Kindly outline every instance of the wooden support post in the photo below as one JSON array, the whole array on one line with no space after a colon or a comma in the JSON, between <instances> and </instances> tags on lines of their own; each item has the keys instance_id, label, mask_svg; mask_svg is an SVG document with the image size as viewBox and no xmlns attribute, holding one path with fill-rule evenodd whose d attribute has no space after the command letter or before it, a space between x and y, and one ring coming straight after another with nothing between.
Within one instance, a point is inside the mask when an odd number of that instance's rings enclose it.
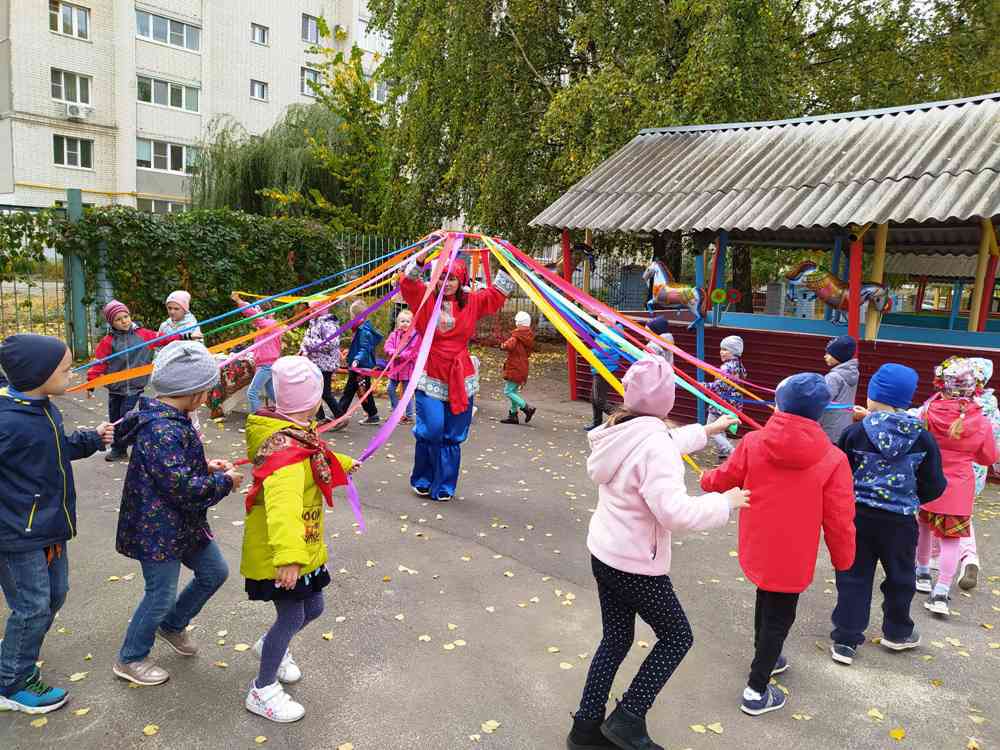
<instances>
[{"instance_id":1,"label":"wooden support post","mask_svg":"<svg viewBox=\"0 0 1000 750\"><path fill-rule=\"evenodd\" d=\"M572 345L567 342L567 356L568 376L570 395L569 397L571 401L577 400L577 358L576 353ZM563 275L566 280L572 283L572 266L570 236L568 228L562 229L562 245Z\"/></svg>"},{"instance_id":2,"label":"wooden support post","mask_svg":"<svg viewBox=\"0 0 1000 750\"><path fill-rule=\"evenodd\" d=\"M928 277L923 276L918 279L918 288L916 296L914 312L918 314L921 313L923 309L928 281Z\"/></svg>"},{"instance_id":3,"label":"wooden support post","mask_svg":"<svg viewBox=\"0 0 1000 750\"><path fill-rule=\"evenodd\" d=\"M956 281L953 286L948 330L954 330L957 324L960 312L962 294L964 285L962 281Z\"/></svg>"},{"instance_id":4,"label":"wooden support post","mask_svg":"<svg viewBox=\"0 0 1000 750\"><path fill-rule=\"evenodd\" d=\"M695 258L695 287L704 289L706 268L704 248ZM703 362L705 361L705 327L704 318L696 326L696 357ZM697 418L699 423L704 423L706 416L705 404L701 399L697 399ZM704 371L699 367L696 374L698 382L704 382L705 376Z\"/></svg>"},{"instance_id":5,"label":"wooden support post","mask_svg":"<svg viewBox=\"0 0 1000 750\"><path fill-rule=\"evenodd\" d=\"M981 234L977 261L976 272L970 307L967 331L974 332L979 331L979 316L983 295L991 245L990 240L993 231L990 218L981 219Z\"/></svg>"},{"instance_id":6,"label":"wooden support post","mask_svg":"<svg viewBox=\"0 0 1000 750\"><path fill-rule=\"evenodd\" d=\"M850 246L849 271L848 334L857 340L860 340L860 291L862 272L863 237L859 237L852 241Z\"/></svg>"},{"instance_id":7,"label":"wooden support post","mask_svg":"<svg viewBox=\"0 0 1000 750\"><path fill-rule=\"evenodd\" d=\"M875 283L883 283L888 232L888 223L877 224L875 236L874 251L872 268L871 281ZM881 320L881 312L869 304L866 317L865 340L876 341Z\"/></svg>"},{"instance_id":8,"label":"wooden support post","mask_svg":"<svg viewBox=\"0 0 1000 750\"><path fill-rule=\"evenodd\" d=\"M834 239L831 261L831 272L835 278L840 278L840 273L841 259L843 252L843 236L837 235ZM826 308L824 316L827 321L835 321L836 311L830 305L825 305Z\"/></svg>"},{"instance_id":9,"label":"wooden support post","mask_svg":"<svg viewBox=\"0 0 1000 750\"><path fill-rule=\"evenodd\" d=\"M717 252L715 266L715 271L712 285L713 289L725 289L725 284L728 242L728 232L724 230L720 230L717 242ZM722 305L714 305L714 325L718 326L722 321Z\"/></svg>"},{"instance_id":10,"label":"wooden support post","mask_svg":"<svg viewBox=\"0 0 1000 750\"><path fill-rule=\"evenodd\" d=\"M978 332L985 332L991 315L997 277L998 263L1000 259L1000 247L998 247L995 231L990 221L986 221L983 225L983 229L988 235L990 255L987 266L978 323Z\"/></svg>"}]
</instances>

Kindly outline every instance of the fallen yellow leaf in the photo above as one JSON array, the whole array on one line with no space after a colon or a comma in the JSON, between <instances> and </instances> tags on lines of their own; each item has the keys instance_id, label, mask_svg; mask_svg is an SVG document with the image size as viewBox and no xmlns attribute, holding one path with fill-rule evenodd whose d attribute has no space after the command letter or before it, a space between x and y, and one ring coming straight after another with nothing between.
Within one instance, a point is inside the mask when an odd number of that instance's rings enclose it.
<instances>
[{"instance_id":1,"label":"fallen yellow leaf","mask_svg":"<svg viewBox=\"0 0 1000 750\"><path fill-rule=\"evenodd\" d=\"M352 743L348 742L349 743L344 743L340 745L338 745L337 750L354 750L354 747Z\"/></svg>"},{"instance_id":2,"label":"fallen yellow leaf","mask_svg":"<svg viewBox=\"0 0 1000 750\"><path fill-rule=\"evenodd\" d=\"M457 625L453 623L447 623L447 627L449 631L453 631L457 629L458 629L458 625Z\"/></svg>"},{"instance_id":3,"label":"fallen yellow leaf","mask_svg":"<svg viewBox=\"0 0 1000 750\"><path fill-rule=\"evenodd\" d=\"M447 643L443 644L443 649L446 650L450 651L455 649L456 647L454 643Z\"/></svg>"},{"instance_id":4,"label":"fallen yellow leaf","mask_svg":"<svg viewBox=\"0 0 1000 750\"><path fill-rule=\"evenodd\" d=\"M890 729L889 736L898 742L902 741L906 736L906 731L902 727L898 727L891 730Z\"/></svg>"},{"instance_id":5,"label":"fallen yellow leaf","mask_svg":"<svg viewBox=\"0 0 1000 750\"><path fill-rule=\"evenodd\" d=\"M152 736L156 735L159 731L160 727L155 724L149 724L144 727L142 731L145 736Z\"/></svg>"},{"instance_id":6,"label":"fallen yellow leaf","mask_svg":"<svg viewBox=\"0 0 1000 750\"><path fill-rule=\"evenodd\" d=\"M560 662L559 666L563 670L568 670L573 668L574 666L572 663L563 661L565 662Z\"/></svg>"},{"instance_id":7,"label":"fallen yellow leaf","mask_svg":"<svg viewBox=\"0 0 1000 750\"><path fill-rule=\"evenodd\" d=\"M419 636L418 637L418 641L424 642L428 642L431 640L431 636L427 634L423 634Z\"/></svg>"},{"instance_id":8,"label":"fallen yellow leaf","mask_svg":"<svg viewBox=\"0 0 1000 750\"><path fill-rule=\"evenodd\" d=\"M260 736L255 737L255 743L259 745L267 742L267 737L262 735L258 735Z\"/></svg>"},{"instance_id":9,"label":"fallen yellow leaf","mask_svg":"<svg viewBox=\"0 0 1000 750\"><path fill-rule=\"evenodd\" d=\"M333 633L332 631L323 632L321 637L325 640L330 641L333 639Z\"/></svg>"},{"instance_id":10,"label":"fallen yellow leaf","mask_svg":"<svg viewBox=\"0 0 1000 750\"><path fill-rule=\"evenodd\" d=\"M48 723L48 719L44 717L38 719L32 720L30 723L31 727L40 728L44 726Z\"/></svg>"},{"instance_id":11,"label":"fallen yellow leaf","mask_svg":"<svg viewBox=\"0 0 1000 750\"><path fill-rule=\"evenodd\" d=\"M239 643L234 646L234 650L238 652L244 652L250 649L250 645L243 643Z\"/></svg>"},{"instance_id":12,"label":"fallen yellow leaf","mask_svg":"<svg viewBox=\"0 0 1000 750\"><path fill-rule=\"evenodd\" d=\"M935 687L940 687L943 685L943 681L939 679L930 679L930 684Z\"/></svg>"},{"instance_id":13,"label":"fallen yellow leaf","mask_svg":"<svg viewBox=\"0 0 1000 750\"><path fill-rule=\"evenodd\" d=\"M700 724L690 725L690 729L696 733L703 734L707 733L707 728L703 725Z\"/></svg>"},{"instance_id":14,"label":"fallen yellow leaf","mask_svg":"<svg viewBox=\"0 0 1000 750\"><path fill-rule=\"evenodd\" d=\"M551 646L547 648L547 652L551 654L559 653L560 652L560 648L556 646Z\"/></svg>"},{"instance_id":15,"label":"fallen yellow leaf","mask_svg":"<svg viewBox=\"0 0 1000 750\"><path fill-rule=\"evenodd\" d=\"M720 722L717 722L707 725L707 729L713 733L721 735L724 731L722 726Z\"/></svg>"},{"instance_id":16,"label":"fallen yellow leaf","mask_svg":"<svg viewBox=\"0 0 1000 750\"><path fill-rule=\"evenodd\" d=\"M500 722L491 719L486 721L481 724L481 729L484 733L489 734L493 733L501 726Z\"/></svg>"},{"instance_id":17,"label":"fallen yellow leaf","mask_svg":"<svg viewBox=\"0 0 1000 750\"><path fill-rule=\"evenodd\" d=\"M228 667L228 663L224 661L214 661L213 665L220 668L226 668Z\"/></svg>"},{"instance_id":18,"label":"fallen yellow leaf","mask_svg":"<svg viewBox=\"0 0 1000 750\"><path fill-rule=\"evenodd\" d=\"M966 750L981 750L981 747L975 738L970 737L966 746Z\"/></svg>"},{"instance_id":19,"label":"fallen yellow leaf","mask_svg":"<svg viewBox=\"0 0 1000 750\"><path fill-rule=\"evenodd\" d=\"M82 708L74 710L73 713L76 716L84 716L88 714L92 709L88 707L86 708Z\"/></svg>"},{"instance_id":20,"label":"fallen yellow leaf","mask_svg":"<svg viewBox=\"0 0 1000 750\"><path fill-rule=\"evenodd\" d=\"M72 674L68 678L70 682L77 682L83 680L90 673L85 671L86 672L77 672Z\"/></svg>"},{"instance_id":21,"label":"fallen yellow leaf","mask_svg":"<svg viewBox=\"0 0 1000 750\"><path fill-rule=\"evenodd\" d=\"M969 718L974 724L979 725L983 724L986 720L985 717L976 715L969 715Z\"/></svg>"},{"instance_id":22,"label":"fallen yellow leaf","mask_svg":"<svg viewBox=\"0 0 1000 750\"><path fill-rule=\"evenodd\" d=\"M884 715L876 708L872 708L867 711L867 716L876 721L881 721L884 719Z\"/></svg>"}]
</instances>

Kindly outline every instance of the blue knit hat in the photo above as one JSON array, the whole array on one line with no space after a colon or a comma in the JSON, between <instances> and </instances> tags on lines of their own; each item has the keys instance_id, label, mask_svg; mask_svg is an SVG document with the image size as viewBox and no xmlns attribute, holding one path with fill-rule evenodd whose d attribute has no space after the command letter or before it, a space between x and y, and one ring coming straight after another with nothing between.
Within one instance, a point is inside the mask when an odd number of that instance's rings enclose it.
<instances>
[{"instance_id":1,"label":"blue knit hat","mask_svg":"<svg viewBox=\"0 0 1000 750\"><path fill-rule=\"evenodd\" d=\"M857 350L857 341L852 337L848 335L842 335L831 340L826 347L826 352L840 363L846 362L854 358Z\"/></svg>"},{"instance_id":2,"label":"blue knit hat","mask_svg":"<svg viewBox=\"0 0 1000 750\"><path fill-rule=\"evenodd\" d=\"M818 420L831 401L831 394L825 380L821 375L814 373L798 373L783 380L776 389L776 404L781 412L792 414L814 420Z\"/></svg>"},{"instance_id":3,"label":"blue knit hat","mask_svg":"<svg viewBox=\"0 0 1000 750\"><path fill-rule=\"evenodd\" d=\"M646 326L649 330L658 335L662 335L669 332L670 328L670 325L666 318L659 316L660 317L653 318L647 321Z\"/></svg>"},{"instance_id":4,"label":"blue knit hat","mask_svg":"<svg viewBox=\"0 0 1000 750\"><path fill-rule=\"evenodd\" d=\"M56 370L68 350L66 344L58 338L33 334L17 334L6 338L0 346L0 364L11 386L18 391L30 391L42 386Z\"/></svg>"},{"instance_id":5,"label":"blue knit hat","mask_svg":"<svg viewBox=\"0 0 1000 750\"><path fill-rule=\"evenodd\" d=\"M900 409L908 408L911 404L919 379L917 372L913 369L907 366L895 363L888 363L879 368L869 382L867 394L868 399Z\"/></svg>"}]
</instances>

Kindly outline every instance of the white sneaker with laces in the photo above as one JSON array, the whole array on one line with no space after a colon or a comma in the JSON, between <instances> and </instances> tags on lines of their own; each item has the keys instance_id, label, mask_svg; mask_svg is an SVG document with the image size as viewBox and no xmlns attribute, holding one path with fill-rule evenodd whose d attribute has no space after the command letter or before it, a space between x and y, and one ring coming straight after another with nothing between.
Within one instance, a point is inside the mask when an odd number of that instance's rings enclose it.
<instances>
[{"instance_id":1,"label":"white sneaker with laces","mask_svg":"<svg viewBox=\"0 0 1000 750\"><path fill-rule=\"evenodd\" d=\"M256 688L255 681L251 681L245 704L248 711L278 723L292 723L302 718L305 712L303 706L292 699L277 681L271 685L260 688Z\"/></svg>"},{"instance_id":2,"label":"white sneaker with laces","mask_svg":"<svg viewBox=\"0 0 1000 750\"><path fill-rule=\"evenodd\" d=\"M287 648L279 666L277 674L279 682L287 684L292 684L296 683L302 679L302 672ZM254 652L258 659L262 658L262 654L264 635L255 643Z\"/></svg>"}]
</instances>

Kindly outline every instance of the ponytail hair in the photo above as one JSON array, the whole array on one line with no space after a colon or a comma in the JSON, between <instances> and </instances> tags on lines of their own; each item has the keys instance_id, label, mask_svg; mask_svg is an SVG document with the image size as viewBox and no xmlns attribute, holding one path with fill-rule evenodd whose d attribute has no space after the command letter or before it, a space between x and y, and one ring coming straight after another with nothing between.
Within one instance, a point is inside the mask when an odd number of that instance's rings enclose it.
<instances>
[{"instance_id":1,"label":"ponytail hair","mask_svg":"<svg viewBox=\"0 0 1000 750\"><path fill-rule=\"evenodd\" d=\"M965 416L968 403L967 399L960 399L960 414L952 423L949 428L948 434L951 439L958 439L963 435Z\"/></svg>"}]
</instances>

